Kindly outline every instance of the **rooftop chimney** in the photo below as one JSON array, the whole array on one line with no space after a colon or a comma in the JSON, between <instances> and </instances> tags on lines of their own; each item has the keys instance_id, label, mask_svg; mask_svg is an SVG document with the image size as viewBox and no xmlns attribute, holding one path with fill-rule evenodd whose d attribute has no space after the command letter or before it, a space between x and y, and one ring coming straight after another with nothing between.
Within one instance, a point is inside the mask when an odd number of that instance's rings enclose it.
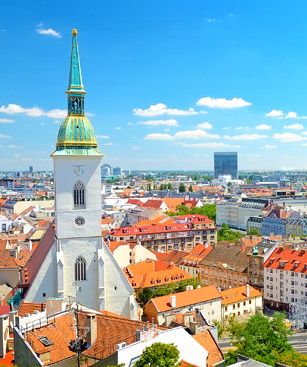
<instances>
[{"instance_id":1,"label":"rooftop chimney","mask_svg":"<svg viewBox=\"0 0 307 367\"><path fill-rule=\"evenodd\" d=\"M171 295L170 298L170 303L172 308L176 308L176 295Z\"/></svg>"},{"instance_id":2,"label":"rooftop chimney","mask_svg":"<svg viewBox=\"0 0 307 367\"><path fill-rule=\"evenodd\" d=\"M250 296L250 285L248 284L246 284L246 297L249 298Z\"/></svg>"},{"instance_id":3,"label":"rooftop chimney","mask_svg":"<svg viewBox=\"0 0 307 367\"><path fill-rule=\"evenodd\" d=\"M94 344L97 338L97 323L96 314L88 314L87 317L86 321L87 331L86 340L88 345L91 346Z\"/></svg>"}]
</instances>

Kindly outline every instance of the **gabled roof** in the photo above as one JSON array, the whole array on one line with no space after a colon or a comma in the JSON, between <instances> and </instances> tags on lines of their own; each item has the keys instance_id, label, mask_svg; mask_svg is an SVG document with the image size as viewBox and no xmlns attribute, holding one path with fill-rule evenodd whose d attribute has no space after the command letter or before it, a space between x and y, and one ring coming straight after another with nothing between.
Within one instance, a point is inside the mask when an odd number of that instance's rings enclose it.
<instances>
[{"instance_id":1,"label":"gabled roof","mask_svg":"<svg viewBox=\"0 0 307 367\"><path fill-rule=\"evenodd\" d=\"M124 273L133 288L146 288L160 286L167 284L175 283L184 280L190 279L191 277L188 273L176 266L164 262L152 260L147 260L128 266L124 269Z\"/></svg>"},{"instance_id":2,"label":"gabled roof","mask_svg":"<svg viewBox=\"0 0 307 367\"><path fill-rule=\"evenodd\" d=\"M205 302L212 300L217 300L222 298L217 288L213 285L209 286L198 288L188 291L180 292L173 295L176 296L176 305L175 309L177 309ZM158 313L163 312L169 311L173 309L171 305L171 295L165 295L167 296L156 297L151 299L147 304L152 303Z\"/></svg>"},{"instance_id":3,"label":"gabled roof","mask_svg":"<svg viewBox=\"0 0 307 367\"><path fill-rule=\"evenodd\" d=\"M262 293L256 289L251 286L249 286L250 295L248 297L247 294L247 285L239 287L233 288L231 288L220 292L222 297L222 304L225 305L231 304L251 299L252 298L261 297Z\"/></svg>"}]
</instances>

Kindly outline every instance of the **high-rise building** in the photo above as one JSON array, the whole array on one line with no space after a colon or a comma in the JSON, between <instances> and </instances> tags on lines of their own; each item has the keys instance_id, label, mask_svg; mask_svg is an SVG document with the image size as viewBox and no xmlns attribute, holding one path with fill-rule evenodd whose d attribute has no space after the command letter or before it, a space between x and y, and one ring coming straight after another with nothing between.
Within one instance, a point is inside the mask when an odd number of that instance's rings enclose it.
<instances>
[{"instance_id":1,"label":"high-rise building","mask_svg":"<svg viewBox=\"0 0 307 367\"><path fill-rule=\"evenodd\" d=\"M93 127L85 115L84 106L85 92L82 81L77 40L77 30L73 29L72 34L72 46L69 85L66 92L68 101L68 113L59 130L55 150L52 154L54 166L55 194L55 225L51 225L41 243L38 258L33 255L28 264L28 273L24 274L23 283L29 282L25 299L34 302L43 302L48 298L53 297L75 300L79 303L92 309L100 310L104 309L131 318L137 318L137 307L133 289L125 277L102 238L101 229L101 161L103 156L99 149Z\"/></svg>"},{"instance_id":2,"label":"high-rise building","mask_svg":"<svg viewBox=\"0 0 307 367\"><path fill-rule=\"evenodd\" d=\"M29 173L33 173L33 166L29 166Z\"/></svg>"},{"instance_id":3,"label":"high-rise building","mask_svg":"<svg viewBox=\"0 0 307 367\"><path fill-rule=\"evenodd\" d=\"M113 176L122 176L122 168L120 167L114 167L113 170Z\"/></svg>"},{"instance_id":4,"label":"high-rise building","mask_svg":"<svg viewBox=\"0 0 307 367\"><path fill-rule=\"evenodd\" d=\"M218 176L226 175L230 175L232 179L237 179L238 177L238 159L237 152L215 152L214 155L214 174L215 178L218 178Z\"/></svg>"}]
</instances>

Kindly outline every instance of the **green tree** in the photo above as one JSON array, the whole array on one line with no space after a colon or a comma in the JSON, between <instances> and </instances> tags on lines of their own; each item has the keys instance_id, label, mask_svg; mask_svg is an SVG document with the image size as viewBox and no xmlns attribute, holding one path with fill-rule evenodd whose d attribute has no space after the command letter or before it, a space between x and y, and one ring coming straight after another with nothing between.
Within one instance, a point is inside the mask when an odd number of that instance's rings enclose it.
<instances>
[{"instance_id":1,"label":"green tree","mask_svg":"<svg viewBox=\"0 0 307 367\"><path fill-rule=\"evenodd\" d=\"M261 234L259 230L260 229L254 228L250 229L247 233L248 235L253 236L261 236Z\"/></svg>"},{"instance_id":2,"label":"green tree","mask_svg":"<svg viewBox=\"0 0 307 367\"><path fill-rule=\"evenodd\" d=\"M222 224L221 229L218 230L217 237L218 241L224 241L233 242L237 242L243 236L241 233L237 232L231 230L228 225L224 224Z\"/></svg>"},{"instance_id":3,"label":"green tree","mask_svg":"<svg viewBox=\"0 0 307 367\"><path fill-rule=\"evenodd\" d=\"M179 193L187 192L186 191L186 187L184 183L180 183L179 188Z\"/></svg>"},{"instance_id":4,"label":"green tree","mask_svg":"<svg viewBox=\"0 0 307 367\"><path fill-rule=\"evenodd\" d=\"M173 188L171 183L169 183L168 182L167 187L168 190L172 190Z\"/></svg>"},{"instance_id":5,"label":"green tree","mask_svg":"<svg viewBox=\"0 0 307 367\"><path fill-rule=\"evenodd\" d=\"M172 344L167 344L158 342L153 344L145 349L142 354L140 358L134 365L134 367L175 367L179 366L179 352L176 346Z\"/></svg>"},{"instance_id":6,"label":"green tree","mask_svg":"<svg viewBox=\"0 0 307 367\"><path fill-rule=\"evenodd\" d=\"M214 204L206 204L201 207L197 207L190 209L186 206L182 204L176 207L176 212L168 212L167 214L171 216L182 215L191 214L195 214L204 215L211 219L215 221L216 219L216 205Z\"/></svg>"},{"instance_id":7,"label":"green tree","mask_svg":"<svg viewBox=\"0 0 307 367\"><path fill-rule=\"evenodd\" d=\"M193 192L193 188L191 184L188 189L189 192Z\"/></svg>"},{"instance_id":8,"label":"green tree","mask_svg":"<svg viewBox=\"0 0 307 367\"><path fill-rule=\"evenodd\" d=\"M282 355L292 352L293 350L287 338L291 333L285 323L285 315L281 313L275 312L272 318L270 318L258 312L246 321L240 322L235 319L228 329L232 344L237 348L236 352L261 362L269 364L273 366L279 361Z\"/></svg>"}]
</instances>

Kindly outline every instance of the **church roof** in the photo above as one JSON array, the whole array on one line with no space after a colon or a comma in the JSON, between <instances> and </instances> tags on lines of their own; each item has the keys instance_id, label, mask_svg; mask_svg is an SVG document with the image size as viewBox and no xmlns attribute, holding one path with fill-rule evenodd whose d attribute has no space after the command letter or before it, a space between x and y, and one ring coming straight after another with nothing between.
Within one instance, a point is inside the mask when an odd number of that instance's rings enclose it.
<instances>
[{"instance_id":1,"label":"church roof","mask_svg":"<svg viewBox=\"0 0 307 367\"><path fill-rule=\"evenodd\" d=\"M85 92L82 79L80 60L78 48L77 35L77 29L72 29L72 45L70 66L69 83L67 91L66 90L68 101L68 114L60 127L57 138L56 149L52 156L82 155L102 156L99 151L97 142L93 127L84 113L84 100Z\"/></svg>"}]
</instances>

